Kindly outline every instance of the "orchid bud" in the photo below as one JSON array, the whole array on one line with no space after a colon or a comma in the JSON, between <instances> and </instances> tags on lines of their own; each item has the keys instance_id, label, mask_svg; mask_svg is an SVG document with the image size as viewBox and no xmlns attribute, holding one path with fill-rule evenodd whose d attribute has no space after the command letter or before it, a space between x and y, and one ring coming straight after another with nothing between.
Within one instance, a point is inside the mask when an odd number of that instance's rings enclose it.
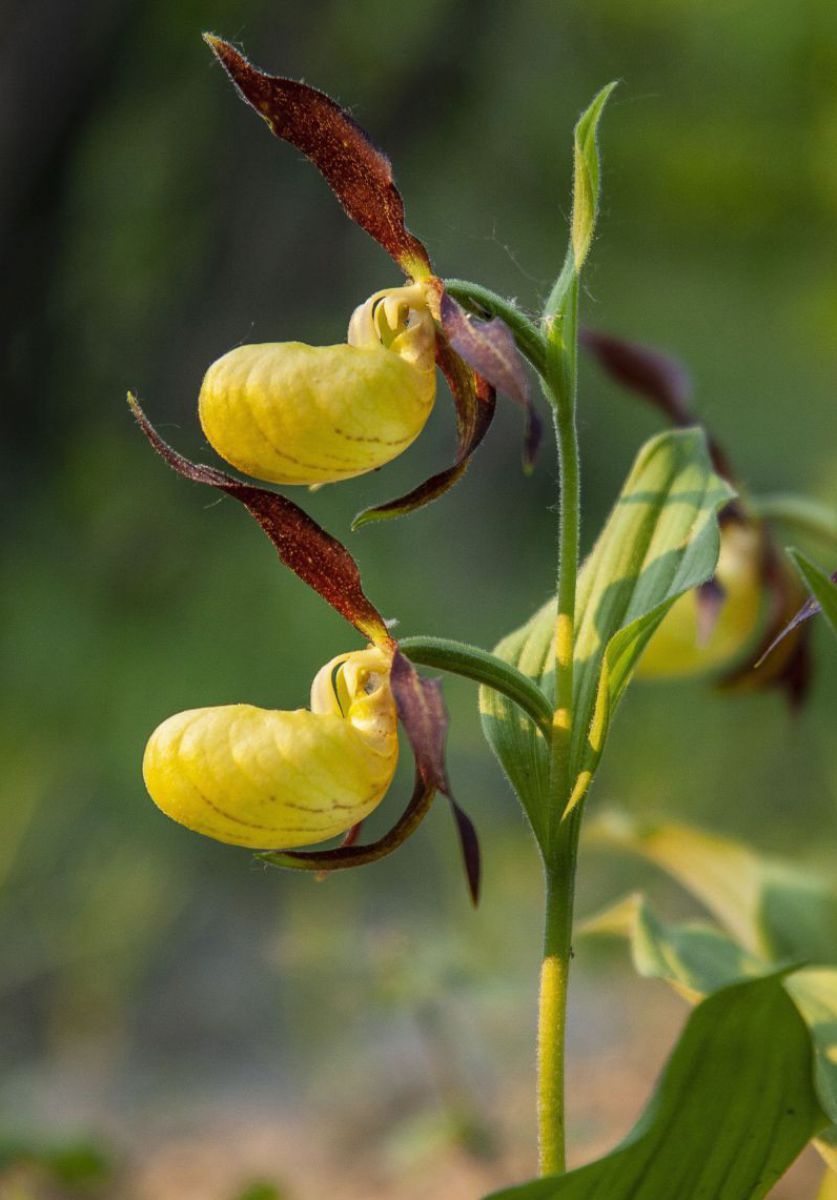
<instances>
[{"instance_id":1,"label":"orchid bud","mask_svg":"<svg viewBox=\"0 0 837 1200\"><path fill-rule=\"evenodd\" d=\"M199 415L207 440L224 459L249 476L274 483L316 485L350 478L377 469L404 451L422 431L435 400L435 326L427 306L425 285L414 284L378 292L353 313L347 344L316 348L296 342L239 346L222 357L206 372L199 398Z\"/></svg>"},{"instance_id":2,"label":"orchid bud","mask_svg":"<svg viewBox=\"0 0 837 1200\"><path fill-rule=\"evenodd\" d=\"M226 843L266 850L288 849L330 839L345 832L364 819L381 801L393 778L398 758L397 713L390 685L390 654L371 646L365 650L342 654L323 666L312 683L310 710L280 711L239 704L190 710L168 718L150 736L142 768L149 795L164 813L187 828Z\"/></svg>"},{"instance_id":3,"label":"orchid bud","mask_svg":"<svg viewBox=\"0 0 837 1200\"><path fill-rule=\"evenodd\" d=\"M717 586L717 612L701 613L701 598L696 590L689 591L677 600L650 641L638 665L637 678L675 678L715 672L734 666L752 646L762 627L765 609L765 590L763 576L763 539L758 527L732 519L722 527L720 552L714 579Z\"/></svg>"}]
</instances>

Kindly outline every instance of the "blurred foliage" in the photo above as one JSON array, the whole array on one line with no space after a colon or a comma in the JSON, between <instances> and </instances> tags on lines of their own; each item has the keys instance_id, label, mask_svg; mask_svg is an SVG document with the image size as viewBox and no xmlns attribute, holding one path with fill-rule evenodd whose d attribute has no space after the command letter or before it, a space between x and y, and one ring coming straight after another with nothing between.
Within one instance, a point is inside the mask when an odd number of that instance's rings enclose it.
<instances>
[{"instance_id":1,"label":"blurred foliage","mask_svg":"<svg viewBox=\"0 0 837 1200\"><path fill-rule=\"evenodd\" d=\"M426 1051L401 996L428 994L454 1028L471 1095L529 1057L531 972L537 956L539 887L526 828L481 740L472 686L449 682L453 784L485 837L486 897L476 917L469 913L444 810L394 860L317 885L253 866L248 853L210 844L164 821L145 797L138 768L147 732L177 708L242 700L279 707L300 705L320 663L355 643L349 630L285 571L247 516L170 476L132 427L123 394L134 386L164 434L186 453L207 457L193 411L203 369L241 340L340 341L353 305L394 279L390 263L342 214L314 172L239 105L198 35L204 26L240 41L258 65L312 81L346 103L392 157L411 225L427 242L440 273L475 278L537 309L565 247L572 122L602 82L621 78L602 132L604 205L583 303L589 324L669 348L693 369L703 410L753 490L804 490L837 504L833 385L837 354L837 276L833 270L837 197L837 9L831 0L763 4L763 0L565 0L434 0L393 10L380 0L278 7L260 0L19 1L6 16L0 54L0 253L3 265L3 489L7 516L0 602L6 649L0 739L5 761L0 798L0 1121L18 1133L42 1121L69 1128L128 1112L177 1113L197 1091L262 1082L321 1103L405 1064L419 1096L402 1087L408 1112L439 1103ZM621 714L591 805L615 798L631 812L676 815L821 858L837 835L833 720L837 674L823 662L810 708L792 721L776 696L730 698L693 683L634 690ZM409 633L437 633L492 645L543 601L553 584L555 469L547 452L533 480L519 475L518 414L503 411L462 486L412 522L372 528L351 538L371 597ZM653 417L586 366L581 395L587 541L594 536ZM380 473L303 498L310 511L341 538L358 508L402 491L452 454L452 415L442 400L420 445ZM589 861L582 907L617 891L621 867ZM417 978L400 983L386 949L395 938ZM834 655L825 630L817 630L820 658Z\"/></svg>"}]
</instances>

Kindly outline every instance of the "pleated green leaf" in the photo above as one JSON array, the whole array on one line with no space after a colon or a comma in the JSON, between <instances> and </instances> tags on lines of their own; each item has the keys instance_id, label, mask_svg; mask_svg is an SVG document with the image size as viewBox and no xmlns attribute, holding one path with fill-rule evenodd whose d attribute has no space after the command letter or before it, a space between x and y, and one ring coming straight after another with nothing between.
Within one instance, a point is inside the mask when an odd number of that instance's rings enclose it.
<instances>
[{"instance_id":1,"label":"pleated green leaf","mask_svg":"<svg viewBox=\"0 0 837 1200\"><path fill-rule=\"evenodd\" d=\"M812 1137L827 1124L812 1083L810 1042L807 1027L776 976L735 985L714 994L694 1010L662 1075L653 1099L628 1138L608 1156L560 1177L549 1177L493 1194L492 1200L725 1200L758 1200L766 1195Z\"/></svg>"},{"instance_id":2,"label":"pleated green leaf","mask_svg":"<svg viewBox=\"0 0 837 1200\"><path fill-rule=\"evenodd\" d=\"M659 434L641 449L615 507L580 574L576 615L577 633L571 775L576 782L573 803L581 799L595 771L613 713L626 688L642 650L677 597L711 577L717 560L719 540L716 512L733 495L728 485L713 471L702 430L690 429ZM544 807L549 768L549 750L546 740L499 694L483 688L480 701L485 733L525 808L542 847L548 826ZM555 697L554 654L555 601L549 601L525 626L503 640L494 653L536 680L548 697Z\"/></svg>"}]
</instances>

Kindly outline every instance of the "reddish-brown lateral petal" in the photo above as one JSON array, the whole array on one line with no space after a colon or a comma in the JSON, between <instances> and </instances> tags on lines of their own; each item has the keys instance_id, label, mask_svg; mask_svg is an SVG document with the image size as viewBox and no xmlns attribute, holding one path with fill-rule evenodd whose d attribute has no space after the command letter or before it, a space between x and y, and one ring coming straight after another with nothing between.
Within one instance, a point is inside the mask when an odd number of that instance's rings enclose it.
<instances>
[{"instance_id":1,"label":"reddish-brown lateral petal","mask_svg":"<svg viewBox=\"0 0 837 1200\"><path fill-rule=\"evenodd\" d=\"M807 621L822 611L822 606L815 597L810 596L779 631L763 652L755 665L760 668L765 661L781 643ZM832 582L837 583L837 570L830 577Z\"/></svg>"},{"instance_id":2,"label":"reddish-brown lateral petal","mask_svg":"<svg viewBox=\"0 0 837 1200\"><path fill-rule=\"evenodd\" d=\"M445 742L448 720L444 704L440 682L419 675L412 663L396 647L391 670L391 685L399 716L413 750L419 774L447 797L450 802L460 844L470 894L474 905L478 902L480 886L480 855L478 838L473 824L452 796L445 763Z\"/></svg>"},{"instance_id":3,"label":"reddish-brown lateral petal","mask_svg":"<svg viewBox=\"0 0 837 1200\"><path fill-rule=\"evenodd\" d=\"M524 467L528 473L532 470L542 434L542 425L533 403L527 370L523 359L518 350L511 330L498 316L483 322L472 317L444 290L440 299L440 316L441 324L450 345L468 364L498 392L507 396L524 410L526 421L524 444Z\"/></svg>"},{"instance_id":4,"label":"reddish-brown lateral petal","mask_svg":"<svg viewBox=\"0 0 837 1200\"><path fill-rule=\"evenodd\" d=\"M445 744L448 722L440 681L420 676L409 659L396 648L391 669L390 682L399 717L409 740L420 772L438 790L447 795L450 791L445 762Z\"/></svg>"},{"instance_id":5,"label":"reddish-brown lateral petal","mask_svg":"<svg viewBox=\"0 0 837 1200\"><path fill-rule=\"evenodd\" d=\"M672 356L652 347L585 328L580 331L580 343L589 351L599 364L617 383L643 396L668 417L673 424L681 427L702 424L692 407L693 386L689 373L683 365ZM726 479L733 481L732 467L722 448L707 431L710 453L716 470Z\"/></svg>"},{"instance_id":6,"label":"reddish-brown lateral petal","mask_svg":"<svg viewBox=\"0 0 837 1200\"><path fill-rule=\"evenodd\" d=\"M769 533L765 538L762 573L770 604L770 609L762 637L748 658L720 682L720 686L733 691L768 690L777 689L783 691L791 708L796 710L804 703L810 687L812 668L810 645L810 626L801 621L793 621L801 607L807 605L807 593L798 577L785 562ZM781 636L784 629L787 636Z\"/></svg>"},{"instance_id":7,"label":"reddish-brown lateral petal","mask_svg":"<svg viewBox=\"0 0 837 1200\"><path fill-rule=\"evenodd\" d=\"M495 392L488 382L475 374L459 355L451 348L442 335L438 333L436 341L436 361L445 376L454 399L457 424L457 451L454 463L448 468L434 475L402 497L363 511L354 520L352 526L355 530L368 523L407 515L441 497L458 481L468 468L471 457L483 439L493 419L495 408Z\"/></svg>"},{"instance_id":8,"label":"reddish-brown lateral petal","mask_svg":"<svg viewBox=\"0 0 837 1200\"><path fill-rule=\"evenodd\" d=\"M417 769L413 794L403 814L392 828L380 838L366 845L348 844L322 851L291 851L269 852L258 855L260 859L274 865L323 873L365 865L385 857L402 845L417 828L430 809L436 790Z\"/></svg>"},{"instance_id":9,"label":"reddish-brown lateral petal","mask_svg":"<svg viewBox=\"0 0 837 1200\"><path fill-rule=\"evenodd\" d=\"M403 200L395 186L390 161L348 113L322 92L303 83L266 74L251 65L243 55L226 41L206 33L205 39L242 96L262 117L276 136L297 148L317 167L351 219L369 233L392 257L407 275L416 279L426 278L432 273L426 247L405 228Z\"/></svg>"},{"instance_id":10,"label":"reddish-brown lateral petal","mask_svg":"<svg viewBox=\"0 0 837 1200\"><path fill-rule=\"evenodd\" d=\"M383 618L364 594L358 566L348 551L295 504L280 494L244 483L215 468L190 462L167 444L149 422L135 397L129 394L129 402L138 424L152 446L177 473L191 481L209 485L239 500L258 522L273 544L283 562L367 638L378 644L387 644L391 641Z\"/></svg>"},{"instance_id":11,"label":"reddish-brown lateral petal","mask_svg":"<svg viewBox=\"0 0 837 1200\"><path fill-rule=\"evenodd\" d=\"M697 610L697 642L699 647L705 647L709 641L714 631L721 613L726 597L725 590L714 576L700 585L696 588Z\"/></svg>"},{"instance_id":12,"label":"reddish-brown lateral petal","mask_svg":"<svg viewBox=\"0 0 837 1200\"><path fill-rule=\"evenodd\" d=\"M477 833L474 824L458 803L449 795L452 814L456 825L464 867L471 899L475 907L479 904L481 881L481 852Z\"/></svg>"}]
</instances>

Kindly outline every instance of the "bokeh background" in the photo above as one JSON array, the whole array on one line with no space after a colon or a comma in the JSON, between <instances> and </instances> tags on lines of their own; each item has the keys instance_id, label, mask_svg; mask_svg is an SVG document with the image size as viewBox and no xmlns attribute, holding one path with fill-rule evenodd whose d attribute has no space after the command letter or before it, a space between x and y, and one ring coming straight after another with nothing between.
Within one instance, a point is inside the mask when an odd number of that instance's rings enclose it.
<instances>
[{"instance_id":1,"label":"bokeh background","mask_svg":"<svg viewBox=\"0 0 837 1200\"><path fill-rule=\"evenodd\" d=\"M481 739L472 686L448 680L452 780L483 835L486 891L478 913L469 910L448 814L440 805L413 841L390 861L321 883L256 866L247 852L216 845L167 822L146 799L138 768L148 731L176 709L240 700L296 708L321 662L356 643L345 625L285 570L246 513L179 480L151 453L131 421L123 395L135 387L164 434L186 453L206 458L194 405L206 365L242 340L341 341L353 305L398 278L390 262L342 213L315 172L240 105L198 34L207 27L238 42L260 66L315 83L346 104L392 156L412 228L427 242L440 273L480 280L536 311L562 258L567 229L572 122L601 84L620 78L602 129L604 208L583 297L587 323L669 348L693 370L700 406L754 491L801 490L837 504L834 386L837 357L837 9L831 0L563 0L311 1L303 6L255 0L6 0L0 39L0 254L2 261L4 524L0 843L0 1195L19 1197L95 1195L147 1200L475 1196L531 1170L534 997L542 899L535 853L519 811ZM450 458L454 436L449 406L442 400L418 446L378 474L305 497L307 508L358 555L369 594L404 633L440 633L490 647L548 596L554 576L556 473L549 446L533 479L519 472L519 414L504 409L462 485L415 518L348 533L357 509L398 493ZM777 694L732 698L699 682L632 689L590 805L692 820L832 869L837 838L834 647L816 630L817 675L809 707L793 719ZM571 1134L581 1154L603 1151L630 1127L685 1012L658 984L633 984L621 948L609 955L580 942L573 1000ZM604 516L638 445L657 420L585 364L581 390L586 542ZM586 852L582 861L581 912L645 881L635 865ZM52 1167L21 1167L21 1149L44 1152ZM805 1166L783 1195L811 1195ZM390 821L401 800L396 787L378 821ZM671 907L683 901L648 879Z\"/></svg>"}]
</instances>

